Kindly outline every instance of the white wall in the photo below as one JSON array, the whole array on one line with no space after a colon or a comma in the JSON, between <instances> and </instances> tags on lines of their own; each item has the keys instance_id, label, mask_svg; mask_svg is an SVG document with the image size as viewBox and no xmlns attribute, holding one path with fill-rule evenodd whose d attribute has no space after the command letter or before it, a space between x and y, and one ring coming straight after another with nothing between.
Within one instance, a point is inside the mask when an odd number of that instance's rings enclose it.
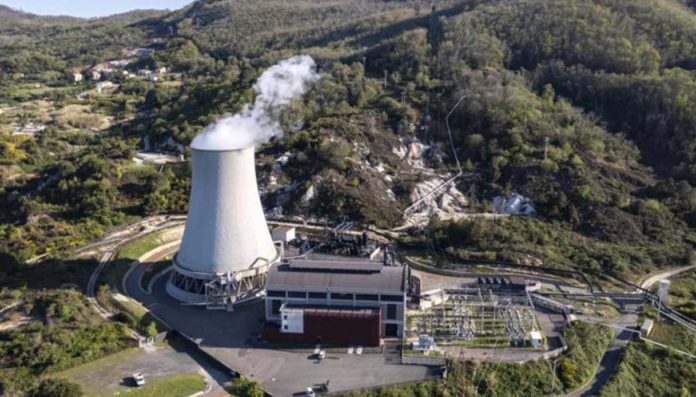
<instances>
[{"instance_id":1,"label":"white wall","mask_svg":"<svg viewBox=\"0 0 696 397\"><path fill-rule=\"evenodd\" d=\"M303 322L304 316L304 311L301 309L292 309L282 308L281 311L281 332L286 333L296 333L300 334L304 332Z\"/></svg>"}]
</instances>

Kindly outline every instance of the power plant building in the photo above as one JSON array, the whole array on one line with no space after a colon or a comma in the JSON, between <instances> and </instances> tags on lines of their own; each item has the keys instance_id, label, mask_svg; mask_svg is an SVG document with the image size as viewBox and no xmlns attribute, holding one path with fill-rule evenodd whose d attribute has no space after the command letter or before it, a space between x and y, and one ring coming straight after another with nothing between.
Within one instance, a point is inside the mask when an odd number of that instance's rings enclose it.
<instances>
[{"instance_id":1,"label":"power plant building","mask_svg":"<svg viewBox=\"0 0 696 397\"><path fill-rule=\"evenodd\" d=\"M173 269L166 288L171 296L185 303L206 305L210 308L230 308L234 303L254 296L263 289L268 270L272 264L278 262L282 254L274 244L267 226L257 187L253 147L235 150L214 150L198 148L193 144L192 149L192 184L188 215L180 248L173 261Z\"/></svg>"},{"instance_id":2,"label":"power plant building","mask_svg":"<svg viewBox=\"0 0 696 397\"><path fill-rule=\"evenodd\" d=\"M271 268L266 287L265 313L267 324L262 336L267 340L312 343L377 346L384 337L402 337L404 332L408 268L387 266L375 261L360 261L355 258L337 258L333 260L319 260L303 259L287 260Z\"/></svg>"}]
</instances>

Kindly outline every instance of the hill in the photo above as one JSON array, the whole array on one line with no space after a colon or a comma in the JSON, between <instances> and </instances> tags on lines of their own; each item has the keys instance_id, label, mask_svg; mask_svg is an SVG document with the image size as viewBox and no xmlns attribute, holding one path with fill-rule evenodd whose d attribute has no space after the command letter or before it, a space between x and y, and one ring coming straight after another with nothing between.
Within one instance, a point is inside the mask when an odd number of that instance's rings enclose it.
<instances>
[{"instance_id":1,"label":"hill","mask_svg":"<svg viewBox=\"0 0 696 397\"><path fill-rule=\"evenodd\" d=\"M92 98L89 107L114 119L114 124L97 137L79 139L91 149L44 157L50 148L66 144L60 132L41 143L19 143L28 157L10 163L34 168L33 176L6 183L0 198L6 205L6 250L19 257L44 252L49 236L85 223L102 228L136 215L186 210L188 168L174 164L161 171L129 168L130 154L146 141L156 145L173 140L186 146L201 128L224 113L237 111L250 99L253 82L262 70L282 58L300 52L314 55L324 76L318 86L281 117L289 134L260 148L266 205L290 214L334 219L349 218L389 228L403 223L402 211L420 194L457 170L457 157L466 172L446 200L450 213L491 211L493 198L518 193L532 201L537 216L492 223L477 221L437 224L440 249L467 257L485 255L517 260L530 257L561 266L572 264L599 267L634 276L658 267L687 262L696 238L696 157L696 89L696 13L684 3L674 0L639 0L629 3L617 0L534 1L439 1L434 3L370 0L309 2L202 0L163 16L149 13L84 21L66 21L59 27L44 21L32 44L1 47L3 71L54 84L71 71L121 57L125 47L149 46L156 51L130 68L166 66L173 74L166 85L124 80L115 95ZM464 98L452 115L452 151L444 117L460 98ZM4 84L9 101L21 100L14 81ZM56 96L57 106L73 105L77 100L63 94ZM284 167L272 165L283 154L289 159Z\"/></svg>"},{"instance_id":2,"label":"hill","mask_svg":"<svg viewBox=\"0 0 696 397\"><path fill-rule=\"evenodd\" d=\"M142 11L98 19L39 17L0 8L0 287L0 299L7 303L27 294L27 314L40 314L30 327L4 333L5 360L0 363L0 389L9 395L24 395L53 372L122 347L125 326L84 320L86 300L71 288L84 285L96 261L64 259L76 248L116 226L153 214L187 212L191 171L188 163L176 160L201 128L253 100L253 85L261 72L283 58L300 53L313 55L323 76L317 85L278 116L286 134L257 148L259 186L267 210L306 220L337 222L348 219L384 229L400 227L402 248L427 254L444 267L448 260L508 260L549 266L600 269L634 281L655 270L693 262L696 243L696 11L687 0L498 0L430 1L334 0L304 1L200 0L172 13ZM655 358L629 349L627 365L606 392L636 387L631 365ZM473 215L500 210L505 198L527 202L530 214L482 219ZM411 203L453 175L459 175L443 193L405 215ZM404 387L415 394L460 389L466 381ZM167 151L166 164L139 164L138 150ZM468 388L473 395L512 392L502 386L497 390ZM526 373L549 374L546 364L536 363ZM31 265L25 261L45 253L54 258ZM671 377L669 391L690 386ZM91 339L96 334L103 344L65 343Z\"/></svg>"}]
</instances>

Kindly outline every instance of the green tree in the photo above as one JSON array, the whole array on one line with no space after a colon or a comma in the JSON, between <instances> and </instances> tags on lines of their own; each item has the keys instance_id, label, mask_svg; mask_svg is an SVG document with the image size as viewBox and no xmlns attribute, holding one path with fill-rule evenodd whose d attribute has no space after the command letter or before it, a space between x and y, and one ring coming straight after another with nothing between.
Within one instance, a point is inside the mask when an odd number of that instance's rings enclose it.
<instances>
[{"instance_id":1,"label":"green tree","mask_svg":"<svg viewBox=\"0 0 696 397\"><path fill-rule=\"evenodd\" d=\"M39 386L28 393L29 397L79 397L84 394L80 385L71 382L64 379L56 378L50 378L42 381Z\"/></svg>"},{"instance_id":2,"label":"green tree","mask_svg":"<svg viewBox=\"0 0 696 397\"><path fill-rule=\"evenodd\" d=\"M263 397L264 393L260 385L256 382L244 377L240 377L232 381L229 388L232 394L236 395L240 397Z\"/></svg>"},{"instance_id":3,"label":"green tree","mask_svg":"<svg viewBox=\"0 0 696 397\"><path fill-rule=\"evenodd\" d=\"M158 333L158 331L156 323L153 321L151 321L147 326L145 329L145 332L146 336L151 337L155 337Z\"/></svg>"}]
</instances>

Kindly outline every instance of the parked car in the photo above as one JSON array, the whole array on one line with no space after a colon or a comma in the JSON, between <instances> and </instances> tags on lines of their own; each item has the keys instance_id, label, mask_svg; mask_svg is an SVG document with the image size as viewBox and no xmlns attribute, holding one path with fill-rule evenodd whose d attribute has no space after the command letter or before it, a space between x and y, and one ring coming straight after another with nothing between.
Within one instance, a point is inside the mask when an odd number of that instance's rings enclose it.
<instances>
[{"instance_id":1,"label":"parked car","mask_svg":"<svg viewBox=\"0 0 696 397\"><path fill-rule=\"evenodd\" d=\"M307 387L305 391L305 395L308 397L316 397L316 393L314 391L312 387Z\"/></svg>"},{"instance_id":2,"label":"parked car","mask_svg":"<svg viewBox=\"0 0 696 397\"><path fill-rule=\"evenodd\" d=\"M146 382L143 374L141 373L134 373L132 376L132 378L136 386L140 387L144 385L145 385Z\"/></svg>"}]
</instances>

